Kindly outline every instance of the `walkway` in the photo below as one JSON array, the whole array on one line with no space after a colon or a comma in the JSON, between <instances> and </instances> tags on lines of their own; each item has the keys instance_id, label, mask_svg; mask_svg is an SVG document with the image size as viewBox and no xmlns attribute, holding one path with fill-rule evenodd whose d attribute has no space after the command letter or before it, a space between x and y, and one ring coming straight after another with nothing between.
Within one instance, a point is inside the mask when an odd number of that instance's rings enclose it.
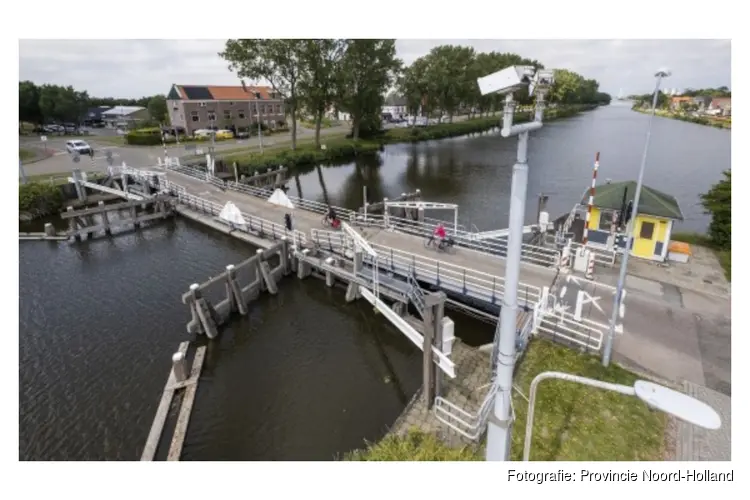
<instances>
[{"instance_id":1,"label":"walkway","mask_svg":"<svg viewBox=\"0 0 750 500\"><path fill-rule=\"evenodd\" d=\"M731 461L731 398L725 395L709 389L689 382L684 382L684 393L703 401L713 407L720 414L722 421L722 427L715 431L706 430L681 421L677 421L676 461Z\"/></svg>"}]
</instances>

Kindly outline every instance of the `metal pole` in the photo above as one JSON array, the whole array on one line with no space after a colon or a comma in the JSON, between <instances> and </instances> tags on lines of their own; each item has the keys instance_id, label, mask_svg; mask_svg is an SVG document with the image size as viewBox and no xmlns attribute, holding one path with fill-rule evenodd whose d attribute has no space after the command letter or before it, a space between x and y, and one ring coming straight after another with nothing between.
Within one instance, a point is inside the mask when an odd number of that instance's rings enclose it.
<instances>
[{"instance_id":1,"label":"metal pole","mask_svg":"<svg viewBox=\"0 0 750 500\"><path fill-rule=\"evenodd\" d=\"M623 291L626 279L627 265L636 224L635 224L648 152L653 121L655 114L661 80L668 74L660 71L657 75L657 80L652 103L652 110L648 125L645 144L633 202L633 208L630 220L631 224L630 230L626 229L628 236L626 240L623 255L612 314L604 349L602 362L605 367L609 365L611 358L615 329L615 325L621 304Z\"/></svg>"},{"instance_id":2,"label":"metal pole","mask_svg":"<svg viewBox=\"0 0 750 500\"><path fill-rule=\"evenodd\" d=\"M458 207L454 208L454 235L457 235L458 227Z\"/></svg>"},{"instance_id":3,"label":"metal pole","mask_svg":"<svg viewBox=\"0 0 750 500\"><path fill-rule=\"evenodd\" d=\"M544 380L550 378L568 381L578 383L589 386L612 391L631 396L635 396L635 389L632 387L604 382L597 380L560 372L543 372L535 377L530 385L529 401L526 424L523 453L523 461L529 461L530 450L532 438L534 413L537 388L539 383Z\"/></svg>"},{"instance_id":4,"label":"metal pole","mask_svg":"<svg viewBox=\"0 0 750 500\"><path fill-rule=\"evenodd\" d=\"M533 123L512 127L515 105L512 94L506 94L502 135L506 137L518 133L517 162L513 168L506 263L505 284L499 320L495 337L497 341L493 350L493 359L497 360L495 371L495 379L498 389L488 423L486 460L491 461L509 461L512 432L512 411L511 402L516 351L516 323L518 307L518 287L521 264L521 255L528 176L527 154L529 131L541 128L544 108L544 100L547 90L537 89L535 118Z\"/></svg>"},{"instance_id":5,"label":"metal pole","mask_svg":"<svg viewBox=\"0 0 750 500\"><path fill-rule=\"evenodd\" d=\"M259 145L261 154L263 154L263 140L261 124L259 111L259 107L260 93L256 91L256 116L258 123Z\"/></svg>"},{"instance_id":6,"label":"metal pole","mask_svg":"<svg viewBox=\"0 0 750 500\"><path fill-rule=\"evenodd\" d=\"M367 221L367 189L366 185L363 185L363 208L364 218L365 224Z\"/></svg>"},{"instance_id":7,"label":"metal pole","mask_svg":"<svg viewBox=\"0 0 750 500\"><path fill-rule=\"evenodd\" d=\"M496 375L498 383L498 391L495 397L494 408L489 420L486 459L493 461L505 461L509 460L512 429L511 404L513 372L516 348L515 329L517 310L517 291L520 269L521 243L528 174L527 156L528 132L520 133L518 140L517 161L513 168L509 222L505 284L499 321L497 325L499 332L499 340L497 344L497 360ZM504 125L510 128L510 123L506 124L506 120L510 115L512 121L514 102L511 94L507 94Z\"/></svg>"},{"instance_id":8,"label":"metal pole","mask_svg":"<svg viewBox=\"0 0 750 500\"><path fill-rule=\"evenodd\" d=\"M24 168L21 160L19 158L19 170L22 184L26 184L27 182L27 180Z\"/></svg>"}]
</instances>

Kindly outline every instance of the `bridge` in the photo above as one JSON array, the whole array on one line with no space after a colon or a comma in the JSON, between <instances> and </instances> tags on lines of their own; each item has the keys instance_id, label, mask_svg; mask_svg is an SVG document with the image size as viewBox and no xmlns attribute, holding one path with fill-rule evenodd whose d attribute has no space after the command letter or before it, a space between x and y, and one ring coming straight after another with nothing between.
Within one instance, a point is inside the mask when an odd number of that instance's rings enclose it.
<instances>
[{"instance_id":1,"label":"bridge","mask_svg":"<svg viewBox=\"0 0 750 500\"><path fill-rule=\"evenodd\" d=\"M161 167L150 167L148 171L123 167L117 173L124 178L133 178L161 193L170 193L189 216L264 248L271 242L284 239L293 241L297 258L304 263L308 258L303 249L323 253L347 262L354 274L348 279L357 286L354 293L370 302L413 342L426 352L421 344L424 339L409 323L380 300L380 290L389 298L409 302L423 315L425 291L444 292L450 304L481 315L490 321L496 321L503 297L507 242L492 235L481 237L457 224L445 226L456 244L444 252L424 243L432 233L436 220L424 216L424 209L439 208L455 209L452 205L409 201L385 203L382 215L340 207L334 207L350 231L329 231L323 221L330 207L323 203L289 196L290 206L268 203L274 191L216 178L204 171L171 161ZM613 291L597 287L597 283L564 273L565 257L557 247L523 244L519 287L519 342L523 342L533 332L553 337L575 348L596 351L601 350L609 319L605 308L611 307ZM435 399L435 414L438 419L464 436L474 440L486 421L495 386L490 384L486 395L474 412L459 408L442 396ZM433 349L435 364L449 376L455 376L454 363L439 350ZM394 207L412 211L411 217L397 217L388 212ZM327 267L316 257L316 266L324 272L333 272L333 265ZM225 216L228 206L237 212L235 220ZM131 199L132 193L120 189L121 196ZM287 215L292 219L291 229L285 224ZM361 255L360 265L356 264L357 254ZM597 290L602 296L591 295Z\"/></svg>"}]
</instances>

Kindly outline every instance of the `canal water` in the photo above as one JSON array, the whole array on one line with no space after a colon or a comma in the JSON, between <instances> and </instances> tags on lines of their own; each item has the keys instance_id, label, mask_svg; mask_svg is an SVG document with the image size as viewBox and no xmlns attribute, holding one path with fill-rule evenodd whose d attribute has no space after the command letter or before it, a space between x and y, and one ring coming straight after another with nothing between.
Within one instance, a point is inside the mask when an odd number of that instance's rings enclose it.
<instances>
[{"instance_id":1,"label":"canal water","mask_svg":"<svg viewBox=\"0 0 750 500\"><path fill-rule=\"evenodd\" d=\"M291 193L298 197L300 187L304 197L351 208L362 206L363 185L367 185L368 201L378 201L420 188L424 200L459 204L459 220L469 229L473 225L482 230L507 228L511 176L516 157L516 138L503 139L497 131L426 143L389 145L377 158L365 158L344 166L314 170L290 181ZM613 181L636 180L644 147L648 116L631 110L628 105L618 103L563 120L548 122L541 130L531 134L528 154L529 172L526 213L526 223L534 223L537 211L537 194L549 194L547 208L553 218L568 212L591 184L595 152L601 153L598 180L600 186L608 178ZM710 221L699 203L699 196L722 178L721 171L731 168L731 135L729 131L655 116L644 184L676 196L686 221L676 225L675 231L705 231Z\"/></svg>"},{"instance_id":2,"label":"canal water","mask_svg":"<svg viewBox=\"0 0 750 500\"><path fill-rule=\"evenodd\" d=\"M38 242L19 242L20 264L19 408L20 460L137 460L148 433L170 365L170 357L182 340L206 342L185 332L189 312L179 299L192 282L201 281L254 254L252 246L178 218L137 232L77 244ZM210 343L183 454L185 460L327 460L382 437L420 385L421 352L362 301L346 305L343 290L329 289L318 279L299 280L289 277L282 282L278 296L263 295L246 318L239 318L223 329L219 340ZM481 229L506 227L510 177L515 157L515 140L502 140L495 132L428 143L388 146L382 154L343 166L314 169L289 182L293 194L354 208L361 204L363 184L371 201L419 188L427 200L460 204L460 219ZM624 180L636 177L642 151L647 116L612 105L568 120L549 123L531 138L527 221L532 221L536 212L535 193L549 193L548 208L553 216L568 211L589 183L594 152L601 151L600 179ZM677 196L686 217L681 229L703 231L709 222L698 205L698 195L719 179L721 171L730 167L730 132L656 117L646 184ZM491 340L493 327L450 310L458 336L473 346Z\"/></svg>"}]
</instances>

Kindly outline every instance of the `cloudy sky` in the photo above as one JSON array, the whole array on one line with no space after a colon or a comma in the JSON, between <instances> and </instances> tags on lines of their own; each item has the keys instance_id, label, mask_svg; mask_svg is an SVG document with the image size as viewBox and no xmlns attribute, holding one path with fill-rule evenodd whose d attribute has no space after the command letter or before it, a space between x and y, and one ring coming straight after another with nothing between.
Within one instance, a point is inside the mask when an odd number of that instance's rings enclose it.
<instances>
[{"instance_id":1,"label":"cloudy sky","mask_svg":"<svg viewBox=\"0 0 750 500\"><path fill-rule=\"evenodd\" d=\"M223 49L224 40L21 40L19 44L19 68L21 80L31 80L38 84L47 83L71 85L94 96L137 97L167 92L171 84L239 84L217 53ZM731 86L731 44L729 40L423 40L398 39L397 45L398 56L408 63L425 54L434 46L448 43L473 46L477 51L513 52L541 61L547 68L567 68L599 81L603 90L615 96L622 90L625 94L651 92L653 85L653 73L660 67L665 66L672 70L673 75L666 84L667 88L697 88Z\"/></svg>"}]
</instances>

